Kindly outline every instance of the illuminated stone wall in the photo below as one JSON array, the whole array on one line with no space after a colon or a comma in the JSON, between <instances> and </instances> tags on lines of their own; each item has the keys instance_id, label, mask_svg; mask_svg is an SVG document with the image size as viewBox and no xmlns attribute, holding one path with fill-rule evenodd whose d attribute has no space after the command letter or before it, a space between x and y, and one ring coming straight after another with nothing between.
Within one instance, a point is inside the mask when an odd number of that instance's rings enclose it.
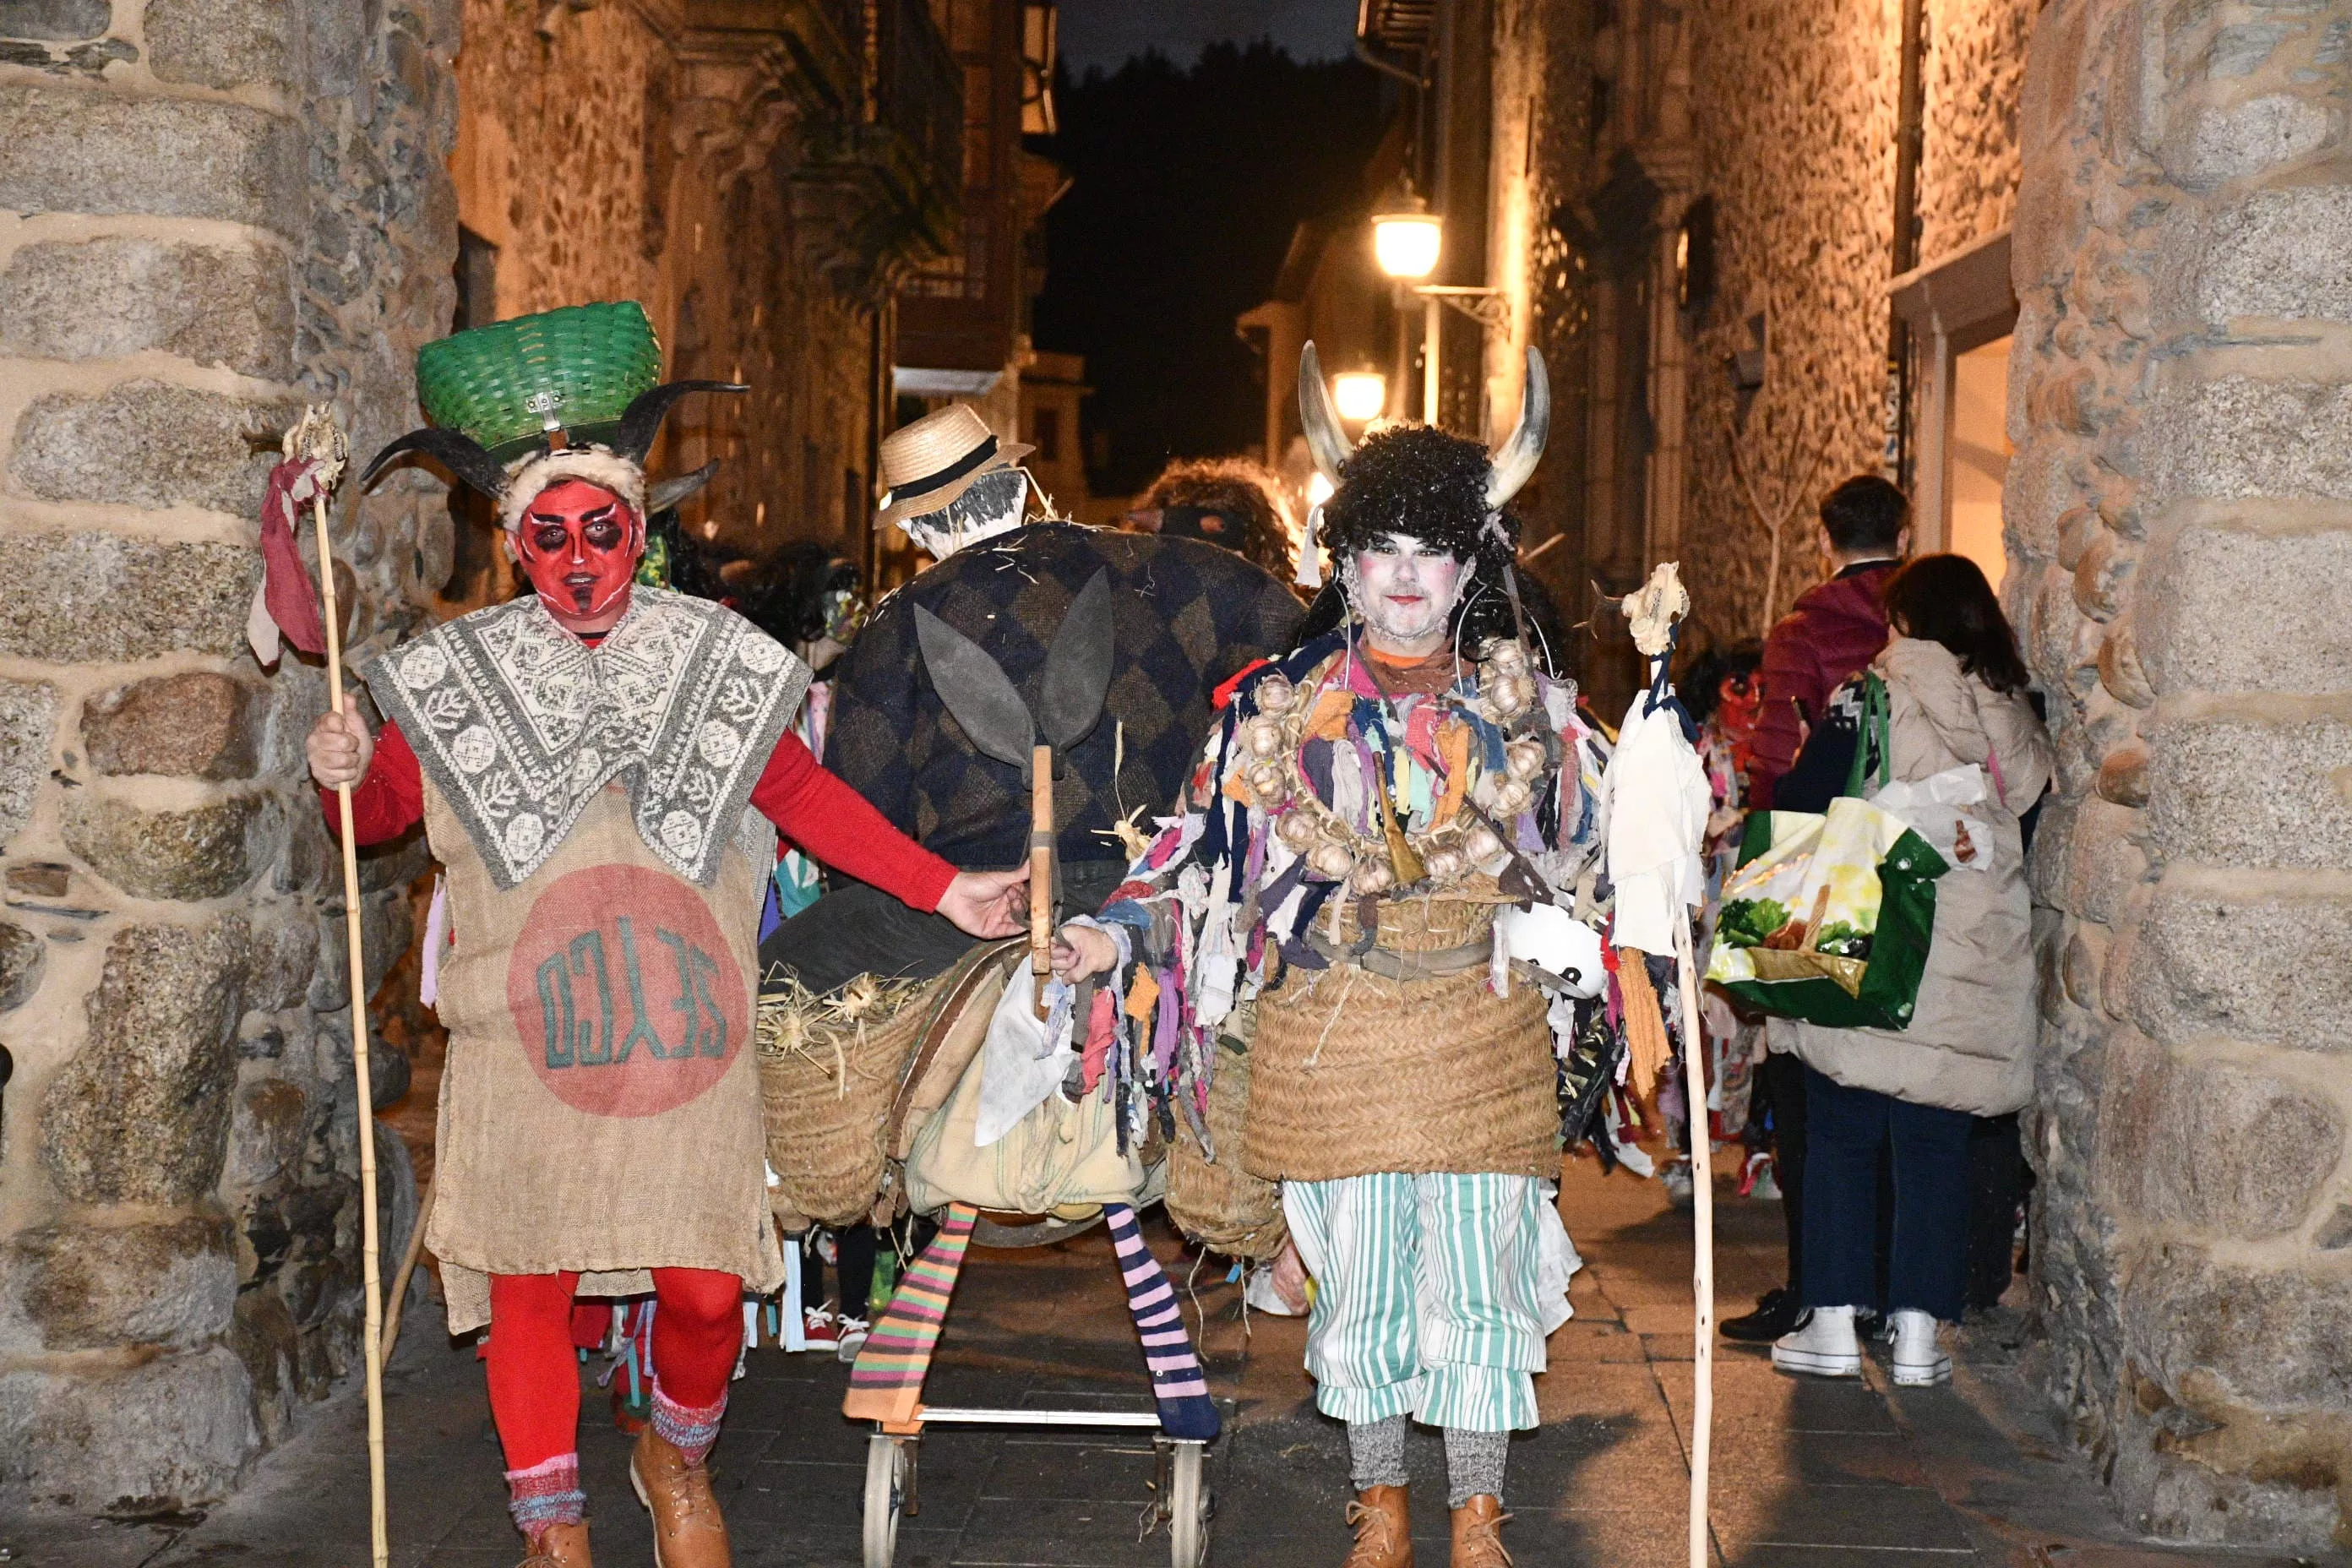
<instances>
[{"instance_id":1,"label":"illuminated stone wall","mask_svg":"<svg viewBox=\"0 0 2352 1568\"><path fill-rule=\"evenodd\" d=\"M2345 1540L2352 1478L2352 1192L2343 1163L2352 1108L2341 985L2352 951L2352 710L2343 605L2352 583L2352 300L2342 260L2352 229L2343 90L2352 6L2184 7L2121 0L2058 0L2041 16L2023 97L2024 176L2015 231L2014 278L2023 313L2014 340L2005 515L2020 629L2052 705L2061 770L2034 857L2044 947L2043 1056L2028 1143L2041 1174L2032 1282L2049 1343L2051 1388L2140 1527L2167 1537L2313 1547Z\"/></svg>"}]
</instances>

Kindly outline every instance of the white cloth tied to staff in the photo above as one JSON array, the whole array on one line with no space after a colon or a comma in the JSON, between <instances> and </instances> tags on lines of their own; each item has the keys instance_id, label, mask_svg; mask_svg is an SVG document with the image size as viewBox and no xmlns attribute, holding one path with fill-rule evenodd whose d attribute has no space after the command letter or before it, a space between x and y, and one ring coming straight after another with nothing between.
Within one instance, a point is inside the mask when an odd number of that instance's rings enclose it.
<instances>
[{"instance_id":1,"label":"white cloth tied to staff","mask_svg":"<svg viewBox=\"0 0 2352 1568\"><path fill-rule=\"evenodd\" d=\"M1025 963L1013 968L991 1022L981 1055L981 1096L974 1126L974 1146L984 1148L995 1143L1063 1084L1078 1057L1073 1042L1072 1014L1068 987L1055 986L1048 993L1060 992L1047 1019L1034 1016L1035 976Z\"/></svg>"},{"instance_id":2,"label":"white cloth tied to staff","mask_svg":"<svg viewBox=\"0 0 2352 1568\"><path fill-rule=\"evenodd\" d=\"M1683 731L1677 710L1661 702L1653 707L1648 690L1637 694L1627 714L1602 782L1600 808L1609 877L1615 889L1614 943L1664 956L1675 953L1675 927L1706 897L1700 847L1713 801L1705 770Z\"/></svg>"}]
</instances>

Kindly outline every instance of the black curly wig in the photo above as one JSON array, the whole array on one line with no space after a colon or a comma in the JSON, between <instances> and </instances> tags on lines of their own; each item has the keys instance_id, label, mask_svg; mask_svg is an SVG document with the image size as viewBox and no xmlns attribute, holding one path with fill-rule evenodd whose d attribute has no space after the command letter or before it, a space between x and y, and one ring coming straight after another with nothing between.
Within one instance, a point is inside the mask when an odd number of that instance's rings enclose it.
<instances>
[{"instance_id":1,"label":"black curly wig","mask_svg":"<svg viewBox=\"0 0 2352 1568\"><path fill-rule=\"evenodd\" d=\"M1491 471L1489 454L1482 445L1425 426L1408 425L1372 435L1360 444L1345 466L1339 485L1323 508L1320 541L1330 552L1333 579L1310 607L1301 639L1338 626L1347 614L1339 572L1351 554L1397 532L1444 549L1457 560L1475 563L1475 572L1455 612L1458 637L1465 647L1475 647L1488 638L1514 637L1517 624L1504 586L1504 568L1514 561L1521 527L1508 512L1498 514L1499 532L1488 529L1486 492ZM1523 602L1530 584L1521 577Z\"/></svg>"}]
</instances>

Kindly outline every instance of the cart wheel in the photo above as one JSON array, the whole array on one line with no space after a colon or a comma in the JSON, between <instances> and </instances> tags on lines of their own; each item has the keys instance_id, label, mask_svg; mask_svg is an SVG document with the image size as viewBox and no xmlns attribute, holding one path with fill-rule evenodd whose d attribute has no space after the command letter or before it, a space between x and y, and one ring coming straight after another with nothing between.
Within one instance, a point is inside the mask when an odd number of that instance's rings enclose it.
<instances>
[{"instance_id":1,"label":"cart wheel","mask_svg":"<svg viewBox=\"0 0 2352 1568\"><path fill-rule=\"evenodd\" d=\"M901 1512L907 1489L909 1458L904 1439L876 1432L869 1439L863 1520L864 1568L891 1568Z\"/></svg>"},{"instance_id":2,"label":"cart wheel","mask_svg":"<svg viewBox=\"0 0 2352 1568\"><path fill-rule=\"evenodd\" d=\"M1197 1441L1179 1441L1174 1444L1171 1486L1167 1501L1172 1568L1202 1568L1208 1555L1210 1501L1204 1480L1204 1445Z\"/></svg>"}]
</instances>

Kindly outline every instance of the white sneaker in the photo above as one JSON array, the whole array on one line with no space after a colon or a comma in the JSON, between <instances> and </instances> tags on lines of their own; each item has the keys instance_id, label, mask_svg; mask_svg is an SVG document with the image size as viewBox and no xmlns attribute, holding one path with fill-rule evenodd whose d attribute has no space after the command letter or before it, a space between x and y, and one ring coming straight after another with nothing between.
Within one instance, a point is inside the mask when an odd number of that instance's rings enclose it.
<instances>
[{"instance_id":1,"label":"white sneaker","mask_svg":"<svg viewBox=\"0 0 2352 1568\"><path fill-rule=\"evenodd\" d=\"M1814 1308L1798 1328L1775 1342L1770 1356L1776 1370L1793 1373L1836 1378L1853 1378L1861 1376L1862 1349L1854 1326L1853 1306Z\"/></svg>"},{"instance_id":2,"label":"white sneaker","mask_svg":"<svg viewBox=\"0 0 2352 1568\"><path fill-rule=\"evenodd\" d=\"M866 1318L852 1316L845 1313L838 1320L836 1358L842 1364L854 1363L869 1336L870 1325Z\"/></svg>"},{"instance_id":3,"label":"white sneaker","mask_svg":"<svg viewBox=\"0 0 2352 1568\"><path fill-rule=\"evenodd\" d=\"M1687 1163L1679 1163L1665 1168L1660 1178L1671 1205L1677 1209L1691 1209L1695 1204L1695 1178L1692 1166Z\"/></svg>"},{"instance_id":4,"label":"white sneaker","mask_svg":"<svg viewBox=\"0 0 2352 1568\"><path fill-rule=\"evenodd\" d=\"M1933 1315L1924 1310L1906 1309L1891 1313L1894 1328L1891 1361L1893 1383L1897 1386L1913 1387L1932 1386L1948 1382L1952 1373L1952 1360L1938 1345L1938 1323Z\"/></svg>"},{"instance_id":5,"label":"white sneaker","mask_svg":"<svg viewBox=\"0 0 2352 1568\"><path fill-rule=\"evenodd\" d=\"M1270 1316L1286 1318L1306 1315L1284 1299L1275 1281L1273 1267L1268 1264L1250 1267L1244 1285L1244 1300L1251 1310Z\"/></svg>"}]
</instances>

